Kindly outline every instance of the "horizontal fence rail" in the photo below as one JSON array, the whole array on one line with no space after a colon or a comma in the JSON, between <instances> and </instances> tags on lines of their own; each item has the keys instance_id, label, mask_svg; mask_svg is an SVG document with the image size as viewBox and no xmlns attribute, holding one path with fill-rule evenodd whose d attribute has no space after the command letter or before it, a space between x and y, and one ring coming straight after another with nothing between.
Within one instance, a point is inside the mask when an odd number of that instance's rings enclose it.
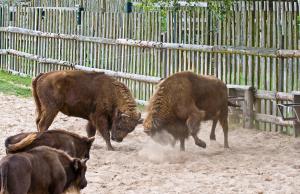
<instances>
[{"instance_id":1,"label":"horizontal fence rail","mask_svg":"<svg viewBox=\"0 0 300 194\"><path fill-rule=\"evenodd\" d=\"M103 72L108 75L114 77L127 79L144 82L153 83L158 83L162 78L157 77L140 75L121 72L117 72L104 69L93 68L79 65L77 64L71 63L67 61L63 61L55 59L45 58L40 56L27 53L10 49L3 49L1 50L0 51L0 55L11 55L28 59L43 64L49 64L66 66L72 68L80 70L88 71Z\"/></svg>"},{"instance_id":2,"label":"horizontal fence rail","mask_svg":"<svg viewBox=\"0 0 300 194\"><path fill-rule=\"evenodd\" d=\"M228 53L231 54L242 54L249 55L266 57L283 58L292 58L290 57L300 58L300 50L289 50L273 49L255 48L237 47L227 46L223 46L215 45L217 46L201 45L184 44L172 43L168 43L149 41L145 41L125 39L114 39L94 37L90 37L78 35L61 34L55 33L50 33L39 31L30 30L21 28L13 27L0 27L0 32L8 32L27 35L40 37L51 38L63 39L68 40L73 40L87 42L103 44L114 45L120 45L133 46L145 48L167 49L178 50L184 50L193 51L208 52L224 54Z\"/></svg>"}]
</instances>

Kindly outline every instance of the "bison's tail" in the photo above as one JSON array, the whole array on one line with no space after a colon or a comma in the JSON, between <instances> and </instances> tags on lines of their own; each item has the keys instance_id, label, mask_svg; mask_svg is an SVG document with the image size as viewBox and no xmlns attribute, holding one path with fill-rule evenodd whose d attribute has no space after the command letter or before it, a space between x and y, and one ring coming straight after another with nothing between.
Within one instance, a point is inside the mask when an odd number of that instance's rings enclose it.
<instances>
[{"instance_id":1,"label":"bison's tail","mask_svg":"<svg viewBox=\"0 0 300 194\"><path fill-rule=\"evenodd\" d=\"M40 73L32 82L32 94L34 98L36 105L36 109L39 116L41 113L41 103L37 94L37 89L36 91L37 83L38 79L44 74L42 73Z\"/></svg>"},{"instance_id":2,"label":"bison's tail","mask_svg":"<svg viewBox=\"0 0 300 194\"><path fill-rule=\"evenodd\" d=\"M31 144L32 144L32 142L36 139L37 135L37 133L31 133L28 135L20 141L14 144L10 144L7 140L5 143L7 153L12 153L25 148Z\"/></svg>"},{"instance_id":3,"label":"bison's tail","mask_svg":"<svg viewBox=\"0 0 300 194\"><path fill-rule=\"evenodd\" d=\"M229 101L228 102L228 106L236 107L240 107L240 105L235 104Z\"/></svg>"},{"instance_id":4,"label":"bison's tail","mask_svg":"<svg viewBox=\"0 0 300 194\"><path fill-rule=\"evenodd\" d=\"M8 193L7 188L7 184L8 168L8 162L4 162L1 167L0 170L1 187L0 194L6 194Z\"/></svg>"}]
</instances>

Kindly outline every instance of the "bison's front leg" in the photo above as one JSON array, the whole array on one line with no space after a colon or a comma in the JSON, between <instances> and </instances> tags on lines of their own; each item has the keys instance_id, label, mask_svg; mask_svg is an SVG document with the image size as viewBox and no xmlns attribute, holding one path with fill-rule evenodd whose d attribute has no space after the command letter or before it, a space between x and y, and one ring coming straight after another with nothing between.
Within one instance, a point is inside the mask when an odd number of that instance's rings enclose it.
<instances>
[{"instance_id":1,"label":"bison's front leg","mask_svg":"<svg viewBox=\"0 0 300 194\"><path fill-rule=\"evenodd\" d=\"M218 120L214 119L216 120L213 120L213 123L210 135L210 140L216 140L215 131Z\"/></svg>"},{"instance_id":2,"label":"bison's front leg","mask_svg":"<svg viewBox=\"0 0 300 194\"><path fill-rule=\"evenodd\" d=\"M111 144L110 139L110 133L108 127L108 122L106 118L102 116L101 116L97 118L96 119L96 128L100 133L104 139L106 143L107 148L109 151L113 151L114 150Z\"/></svg>"},{"instance_id":3,"label":"bison's front leg","mask_svg":"<svg viewBox=\"0 0 300 194\"><path fill-rule=\"evenodd\" d=\"M180 139L180 151L185 151L185 138L183 137L181 138Z\"/></svg>"},{"instance_id":4,"label":"bison's front leg","mask_svg":"<svg viewBox=\"0 0 300 194\"><path fill-rule=\"evenodd\" d=\"M200 139L199 139L197 135L199 130L200 130L200 123L205 114L205 112L204 111L196 110L191 113L186 122L186 123L191 135L194 139L196 145L202 147L202 148L206 148L206 143Z\"/></svg>"},{"instance_id":5,"label":"bison's front leg","mask_svg":"<svg viewBox=\"0 0 300 194\"><path fill-rule=\"evenodd\" d=\"M110 151L114 151L114 149L111 144L110 139L110 134L108 129L107 128L105 129L99 130L104 139L106 143L107 149Z\"/></svg>"},{"instance_id":6,"label":"bison's front leg","mask_svg":"<svg viewBox=\"0 0 300 194\"><path fill-rule=\"evenodd\" d=\"M96 129L94 125L93 125L91 121L88 121L86 128L87 136L90 137L94 137L96 133Z\"/></svg>"},{"instance_id":7,"label":"bison's front leg","mask_svg":"<svg viewBox=\"0 0 300 194\"><path fill-rule=\"evenodd\" d=\"M220 119L220 123L223 129L224 135L224 148L229 148L228 139L228 122L227 115L225 116L224 117Z\"/></svg>"}]
</instances>

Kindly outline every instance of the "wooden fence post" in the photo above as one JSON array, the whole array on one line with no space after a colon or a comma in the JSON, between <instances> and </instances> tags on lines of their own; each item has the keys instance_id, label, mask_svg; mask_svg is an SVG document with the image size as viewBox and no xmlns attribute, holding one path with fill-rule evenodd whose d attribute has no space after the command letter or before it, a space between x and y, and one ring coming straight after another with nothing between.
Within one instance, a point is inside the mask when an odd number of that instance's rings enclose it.
<instances>
[{"instance_id":1,"label":"wooden fence post","mask_svg":"<svg viewBox=\"0 0 300 194\"><path fill-rule=\"evenodd\" d=\"M83 15L84 13L83 14L84 9L82 5L83 4L79 4L77 5L76 6L77 11L76 14L77 30L76 34L80 35L84 35L82 29L83 29L82 26ZM83 43L81 41L77 41L77 46L79 47L75 50L77 50L77 54L76 55L80 57L76 58L79 60L77 61L76 62L81 65L83 65L84 64L83 59Z\"/></svg>"},{"instance_id":2,"label":"wooden fence post","mask_svg":"<svg viewBox=\"0 0 300 194\"><path fill-rule=\"evenodd\" d=\"M300 135L300 121L296 120L294 122L294 136L297 137ZM293 91L292 93L294 97L293 103L300 103L300 91ZM294 108L297 113L298 113L298 117L300 117L300 106L295 106Z\"/></svg>"},{"instance_id":3,"label":"wooden fence post","mask_svg":"<svg viewBox=\"0 0 300 194\"><path fill-rule=\"evenodd\" d=\"M254 118L254 112L253 108L254 102L254 89L253 87L249 87L249 88L245 90L244 101L243 115L244 119L244 126L242 127L250 129L253 128Z\"/></svg>"},{"instance_id":4,"label":"wooden fence post","mask_svg":"<svg viewBox=\"0 0 300 194\"><path fill-rule=\"evenodd\" d=\"M239 116L239 112L237 112L233 111L236 109L232 109L231 112L231 113L228 118L229 119L229 123L237 124L241 124L240 123L242 119ZM241 94L240 91L235 88L228 88L228 96L233 98L237 98L240 97Z\"/></svg>"}]
</instances>

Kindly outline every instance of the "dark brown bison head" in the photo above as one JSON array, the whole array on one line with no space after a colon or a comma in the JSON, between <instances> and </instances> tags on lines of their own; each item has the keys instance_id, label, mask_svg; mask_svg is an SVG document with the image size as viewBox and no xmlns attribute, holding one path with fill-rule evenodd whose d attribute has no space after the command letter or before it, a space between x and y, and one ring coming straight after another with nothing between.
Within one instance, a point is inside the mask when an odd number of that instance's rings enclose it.
<instances>
[{"instance_id":1,"label":"dark brown bison head","mask_svg":"<svg viewBox=\"0 0 300 194\"><path fill-rule=\"evenodd\" d=\"M138 112L138 113L131 115L125 113L121 113L118 109L115 113L113 120L111 134L111 139L114 141L118 142L122 142L125 136L126 138L127 134L133 131L138 123L140 122L141 117L141 113Z\"/></svg>"},{"instance_id":2,"label":"dark brown bison head","mask_svg":"<svg viewBox=\"0 0 300 194\"><path fill-rule=\"evenodd\" d=\"M87 168L86 163L88 159L82 159L82 160L75 158L73 161L73 166L76 178L75 180L75 184L74 186L80 189L82 189L86 187L87 185L87 181L85 176Z\"/></svg>"},{"instance_id":3,"label":"dark brown bison head","mask_svg":"<svg viewBox=\"0 0 300 194\"><path fill-rule=\"evenodd\" d=\"M95 137L90 137L92 138L84 138L84 141L79 145L81 146L77 146L77 150L76 153L77 153L76 157L81 158L85 158L89 159L90 157L90 150L93 143L95 139Z\"/></svg>"}]
</instances>

